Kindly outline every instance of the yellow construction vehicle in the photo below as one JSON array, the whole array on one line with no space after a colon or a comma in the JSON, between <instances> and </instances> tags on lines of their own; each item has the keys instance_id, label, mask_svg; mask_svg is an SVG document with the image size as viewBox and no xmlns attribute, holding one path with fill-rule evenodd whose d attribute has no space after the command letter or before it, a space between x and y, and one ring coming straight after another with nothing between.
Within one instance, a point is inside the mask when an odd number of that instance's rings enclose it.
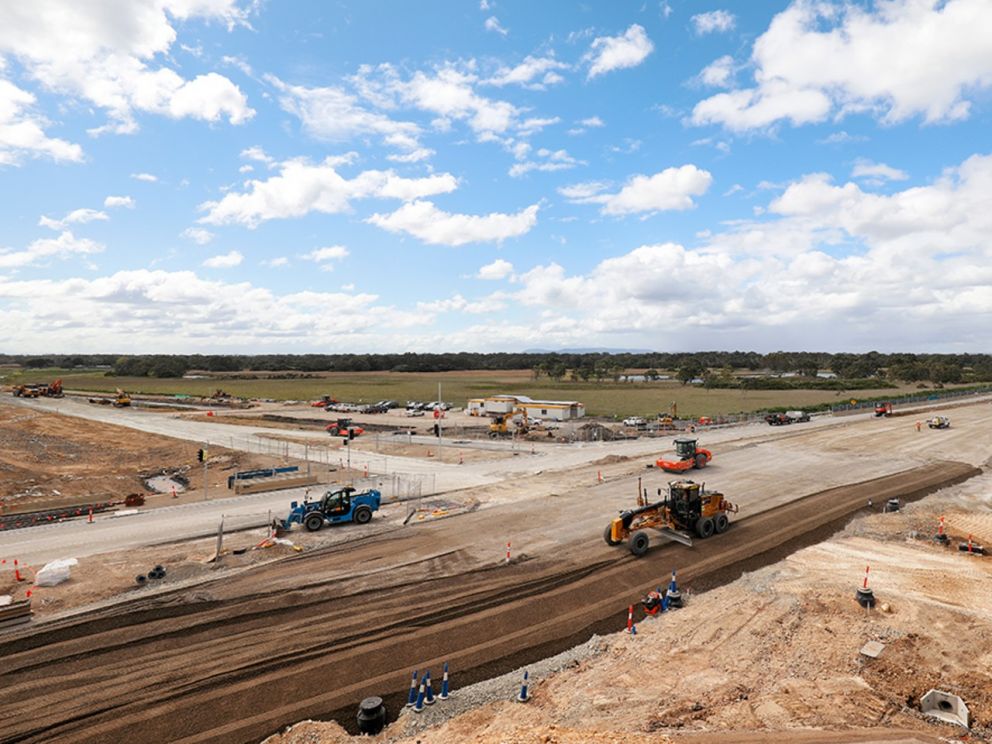
<instances>
[{"instance_id":1,"label":"yellow construction vehicle","mask_svg":"<svg viewBox=\"0 0 992 744\"><path fill-rule=\"evenodd\" d=\"M730 526L728 514L738 512L738 507L725 499L722 493L706 491L704 485L688 480L677 480L668 483L668 496L654 503L647 503L646 492L636 509L623 511L607 527L604 533L604 539L609 546L616 546L626 541L632 554L637 557L644 555L649 548L649 537L646 528L653 528L675 541L691 547L692 541L691 531L701 538L725 532Z\"/></svg>"},{"instance_id":2,"label":"yellow construction vehicle","mask_svg":"<svg viewBox=\"0 0 992 744\"><path fill-rule=\"evenodd\" d=\"M675 428L674 422L677 418L677 401L672 401L668 412L663 412L658 414L658 420L659 428L663 430L670 430Z\"/></svg>"},{"instance_id":3,"label":"yellow construction vehicle","mask_svg":"<svg viewBox=\"0 0 992 744\"><path fill-rule=\"evenodd\" d=\"M116 395L112 403L114 407L126 407L131 406L131 398L126 392L119 388L116 391Z\"/></svg>"},{"instance_id":4,"label":"yellow construction vehicle","mask_svg":"<svg viewBox=\"0 0 992 744\"><path fill-rule=\"evenodd\" d=\"M526 409L522 407L516 407L512 413L504 414L490 414L493 419L489 426L489 437L494 438L526 434L529 430L529 421ZM515 427L511 428L510 423L515 423ZM517 415L521 418L516 419Z\"/></svg>"}]
</instances>

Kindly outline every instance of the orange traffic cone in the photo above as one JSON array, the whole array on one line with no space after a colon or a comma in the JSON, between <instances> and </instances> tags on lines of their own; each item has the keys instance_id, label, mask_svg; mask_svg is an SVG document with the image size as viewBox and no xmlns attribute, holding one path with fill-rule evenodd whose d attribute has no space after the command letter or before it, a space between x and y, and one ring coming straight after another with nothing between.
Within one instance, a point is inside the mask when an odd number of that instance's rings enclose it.
<instances>
[{"instance_id":1,"label":"orange traffic cone","mask_svg":"<svg viewBox=\"0 0 992 744\"><path fill-rule=\"evenodd\" d=\"M15 581L20 582L25 580L21 575L19 571L19 564L17 559L14 559L14 569Z\"/></svg>"},{"instance_id":2,"label":"orange traffic cone","mask_svg":"<svg viewBox=\"0 0 992 744\"><path fill-rule=\"evenodd\" d=\"M91 508L90 506L88 514L87 523L90 524L94 523L93 510L92 506Z\"/></svg>"}]
</instances>

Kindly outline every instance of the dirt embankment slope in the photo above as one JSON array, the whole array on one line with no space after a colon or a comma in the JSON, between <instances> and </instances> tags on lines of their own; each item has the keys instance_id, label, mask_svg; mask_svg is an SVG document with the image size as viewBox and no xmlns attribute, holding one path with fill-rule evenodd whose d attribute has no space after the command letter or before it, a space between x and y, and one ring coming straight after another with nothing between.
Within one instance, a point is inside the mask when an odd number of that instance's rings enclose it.
<instances>
[{"instance_id":1,"label":"dirt embankment slope","mask_svg":"<svg viewBox=\"0 0 992 744\"><path fill-rule=\"evenodd\" d=\"M103 742L132 741L241 742L254 740L296 720L348 711L365 695L387 693L394 707L406 691L408 670L450 661L463 682L489 677L616 627L621 609L664 579L674 565L695 589L721 584L824 537L872 498L878 503L891 496L911 499L978 474L971 465L942 462L854 485L824 491L741 521L729 533L689 549L676 545L657 547L641 560L589 540L563 546L557 557L483 569L433 542L429 532L406 533L288 560L214 585L91 614L2 638L0 650L6 662L0 674L0 704L7 714L0 724L0 739L24 741Z\"/></svg>"}]
</instances>

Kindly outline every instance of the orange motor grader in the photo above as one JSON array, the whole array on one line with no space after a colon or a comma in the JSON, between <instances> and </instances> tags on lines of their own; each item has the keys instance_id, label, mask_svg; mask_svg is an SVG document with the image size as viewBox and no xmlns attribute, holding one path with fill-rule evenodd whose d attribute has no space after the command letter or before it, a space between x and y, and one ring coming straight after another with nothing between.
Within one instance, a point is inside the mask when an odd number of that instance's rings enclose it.
<instances>
[{"instance_id":1,"label":"orange motor grader","mask_svg":"<svg viewBox=\"0 0 992 744\"><path fill-rule=\"evenodd\" d=\"M668 496L652 504L641 504L635 509L623 511L607 527L604 533L604 539L609 546L617 546L626 541L632 554L637 557L644 555L649 548L649 537L645 529L650 528L657 530L671 539L691 547L692 541L691 531L702 539L725 532L730 526L728 513L738 513L738 507L725 499L722 493L706 491L704 486L688 479L669 482Z\"/></svg>"},{"instance_id":2,"label":"orange motor grader","mask_svg":"<svg viewBox=\"0 0 992 744\"><path fill-rule=\"evenodd\" d=\"M668 472L681 473L691 469L702 469L713 459L712 451L697 447L697 438L679 437L674 440L676 455L679 459L675 461L659 459L655 462L657 467Z\"/></svg>"}]
</instances>

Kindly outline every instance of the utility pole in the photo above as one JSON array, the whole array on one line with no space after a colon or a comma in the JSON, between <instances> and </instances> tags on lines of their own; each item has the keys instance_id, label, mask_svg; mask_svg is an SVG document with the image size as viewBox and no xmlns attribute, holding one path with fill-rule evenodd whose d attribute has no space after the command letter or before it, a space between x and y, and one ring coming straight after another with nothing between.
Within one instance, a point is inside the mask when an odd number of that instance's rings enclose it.
<instances>
[{"instance_id":1,"label":"utility pole","mask_svg":"<svg viewBox=\"0 0 992 744\"><path fill-rule=\"evenodd\" d=\"M441 424L444 413L444 409L441 388L441 381L438 384L438 406L436 423L437 421L438 451L438 460L439 462L443 461L441 448L442 446L442 424Z\"/></svg>"},{"instance_id":2,"label":"utility pole","mask_svg":"<svg viewBox=\"0 0 992 744\"><path fill-rule=\"evenodd\" d=\"M208 444L206 442L203 449L203 498L205 502L208 498L208 472L207 468L208 452Z\"/></svg>"}]
</instances>

